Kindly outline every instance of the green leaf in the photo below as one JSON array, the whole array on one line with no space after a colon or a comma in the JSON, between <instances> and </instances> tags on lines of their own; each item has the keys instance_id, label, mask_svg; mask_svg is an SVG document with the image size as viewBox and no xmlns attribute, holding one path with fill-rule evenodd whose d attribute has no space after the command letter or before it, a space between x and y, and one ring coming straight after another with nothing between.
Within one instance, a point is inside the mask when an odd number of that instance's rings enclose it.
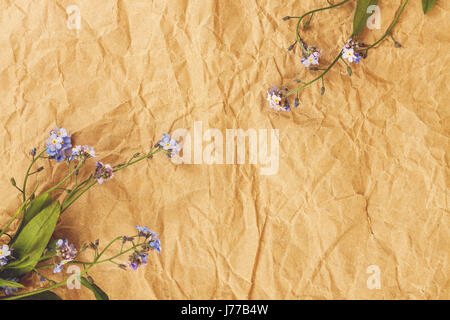
<instances>
[{"instance_id":1,"label":"green leaf","mask_svg":"<svg viewBox=\"0 0 450 320\"><path fill-rule=\"evenodd\" d=\"M18 235L16 239L11 246L11 248L14 252L16 260L6 265L5 270L8 276L18 276L30 271L35 267L42 255L54 231L60 212L60 204L56 201L41 211L25 225L23 229Z\"/></svg>"},{"instance_id":2,"label":"green leaf","mask_svg":"<svg viewBox=\"0 0 450 320\"><path fill-rule=\"evenodd\" d=\"M51 196L47 193L43 193L30 202L28 209L24 210L24 215L17 232L13 239L13 242L17 237L17 236L26 224L40 212L45 208L50 205L52 201Z\"/></svg>"},{"instance_id":3,"label":"green leaf","mask_svg":"<svg viewBox=\"0 0 450 320\"><path fill-rule=\"evenodd\" d=\"M0 287L10 287L23 288L25 287L21 284L13 281L10 281L3 279L0 278Z\"/></svg>"},{"instance_id":4,"label":"green leaf","mask_svg":"<svg viewBox=\"0 0 450 320\"><path fill-rule=\"evenodd\" d=\"M24 297L16 299L17 300L61 300L63 299L56 294L51 291L45 291L43 292L29 296Z\"/></svg>"},{"instance_id":5,"label":"green leaf","mask_svg":"<svg viewBox=\"0 0 450 320\"><path fill-rule=\"evenodd\" d=\"M360 34L363 30L367 23L368 18L371 16L371 13L367 13L367 10L369 6L378 4L378 0L358 0L355 12L353 26L353 31L352 36L356 36Z\"/></svg>"},{"instance_id":6,"label":"green leaf","mask_svg":"<svg viewBox=\"0 0 450 320\"><path fill-rule=\"evenodd\" d=\"M81 284L92 291L94 294L97 300L109 300L109 298L107 294L99 287L95 284L94 283L90 283L86 278L82 277L79 279L81 280Z\"/></svg>"},{"instance_id":7,"label":"green leaf","mask_svg":"<svg viewBox=\"0 0 450 320\"><path fill-rule=\"evenodd\" d=\"M437 0L422 0L422 2L423 10L424 14L428 13L429 10L435 5L436 1Z\"/></svg>"}]
</instances>

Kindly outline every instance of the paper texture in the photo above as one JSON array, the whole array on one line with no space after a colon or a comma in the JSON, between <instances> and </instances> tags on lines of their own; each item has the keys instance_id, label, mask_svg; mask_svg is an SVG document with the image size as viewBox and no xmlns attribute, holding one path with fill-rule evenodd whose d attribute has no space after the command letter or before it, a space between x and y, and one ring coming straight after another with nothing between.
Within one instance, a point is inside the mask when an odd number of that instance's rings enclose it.
<instances>
[{"instance_id":1,"label":"paper texture","mask_svg":"<svg viewBox=\"0 0 450 320\"><path fill-rule=\"evenodd\" d=\"M301 92L299 109L279 114L267 106L266 91L273 85L295 86L292 78L311 79L315 75L301 66L299 53L285 50L295 39L295 21L281 21L285 15L297 15L326 4L325 1L193 0L188 1L100 0L36 0L0 1L0 133L0 167L0 224L4 225L20 204L20 197L7 181L12 176L20 182L28 164L28 150L43 146L49 130L58 125L71 132L74 144L92 144L103 163L119 164L137 152L148 150L163 134L182 127L192 131L195 121L202 121L203 129L216 128L225 134L225 129L279 129L280 147L279 171L274 175L261 175L257 165L174 164L162 155L117 173L113 180L94 188L61 216L56 235L68 238L77 245L100 238L100 245L119 235L134 233L134 225L145 225L160 234L163 252L150 254L148 265L135 272L121 270L111 263L92 268L91 277L114 299L450 299L449 260L449 146L450 128L449 87L449 1L441 1L424 17L419 1L410 1L393 34L403 47L397 50L389 39L353 69L353 77L347 77L344 65L332 69L325 78L326 94L321 98L319 82ZM355 1L336 9L314 15L310 29L302 33L306 42L323 50L322 62L330 63L350 35ZM366 30L360 39L369 44L384 34L401 1L380 1L381 30ZM30 179L30 188L39 182L41 191L66 175L66 165L43 160L44 171ZM81 15L81 29L69 29L67 6L78 5ZM90 291L63 289L55 291L66 299L94 299ZM379 267L381 289L368 289L367 281L373 274L369 266ZM54 277L61 281L67 274ZM87 166L92 171L94 160Z\"/></svg>"}]
</instances>

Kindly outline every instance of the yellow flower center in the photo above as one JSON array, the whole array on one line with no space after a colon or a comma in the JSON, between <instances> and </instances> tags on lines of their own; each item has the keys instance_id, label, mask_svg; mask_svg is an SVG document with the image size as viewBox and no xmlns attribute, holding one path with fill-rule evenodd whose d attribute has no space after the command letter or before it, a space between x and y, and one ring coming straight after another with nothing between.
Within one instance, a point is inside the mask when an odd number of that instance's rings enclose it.
<instances>
[{"instance_id":1,"label":"yellow flower center","mask_svg":"<svg viewBox=\"0 0 450 320\"><path fill-rule=\"evenodd\" d=\"M53 141L52 139L52 144L56 144L57 142L57 140L55 138Z\"/></svg>"},{"instance_id":2,"label":"yellow flower center","mask_svg":"<svg viewBox=\"0 0 450 320\"><path fill-rule=\"evenodd\" d=\"M61 132L57 132L57 135L60 136L61 134Z\"/></svg>"},{"instance_id":3,"label":"yellow flower center","mask_svg":"<svg viewBox=\"0 0 450 320\"><path fill-rule=\"evenodd\" d=\"M3 255L4 253L4 252L0 250L0 255Z\"/></svg>"}]
</instances>

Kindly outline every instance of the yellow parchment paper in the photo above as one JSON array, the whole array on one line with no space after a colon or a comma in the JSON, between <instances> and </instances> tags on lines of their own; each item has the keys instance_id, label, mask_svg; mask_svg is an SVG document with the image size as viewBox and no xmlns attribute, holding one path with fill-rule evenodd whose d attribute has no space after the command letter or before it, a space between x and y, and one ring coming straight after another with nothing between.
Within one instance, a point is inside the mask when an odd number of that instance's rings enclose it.
<instances>
[{"instance_id":1,"label":"yellow parchment paper","mask_svg":"<svg viewBox=\"0 0 450 320\"><path fill-rule=\"evenodd\" d=\"M43 145L49 130L58 125L72 133L73 143L93 145L101 162L117 164L139 151L147 150L165 133L182 127L191 130L195 121L202 121L204 128L227 129L280 129L280 160L278 174L263 176L256 165L175 165L162 155L117 173L113 180L94 188L61 216L55 235L68 238L77 245L99 238L101 245L118 235L134 233L134 225L146 225L161 235L162 252L150 254L149 265L134 272L121 270L111 263L92 268L91 277L114 299L449 299L449 138L450 134L449 79L449 1L441 1L424 17L420 1L410 1L394 33L402 48L398 49L388 40L353 69L353 77L348 77L344 66L336 67L326 77L326 94L321 98L319 82L301 92L299 109L279 114L267 107L266 90L276 84L294 87L293 78L310 79L315 75L301 66L299 53L285 50L295 39L295 21L284 22L280 19L326 5L326 1L196 0L70 0L6 0L0 2L0 182L0 221L3 226L21 203L19 196L7 181L12 175L20 182L27 167L29 149ZM350 35L356 0L337 9L316 14L303 39L323 50L322 62L330 63ZM369 44L384 34L401 1L380 1L381 30L365 30L360 39ZM66 165L43 160L44 171L30 179L30 188L38 182L44 191L67 173ZM81 15L81 30L67 28L67 6L78 5ZM93 299L90 291L62 288L55 291L66 299ZM380 269L381 289L369 289L367 267L374 265ZM61 280L69 275L59 274L54 279Z\"/></svg>"}]
</instances>

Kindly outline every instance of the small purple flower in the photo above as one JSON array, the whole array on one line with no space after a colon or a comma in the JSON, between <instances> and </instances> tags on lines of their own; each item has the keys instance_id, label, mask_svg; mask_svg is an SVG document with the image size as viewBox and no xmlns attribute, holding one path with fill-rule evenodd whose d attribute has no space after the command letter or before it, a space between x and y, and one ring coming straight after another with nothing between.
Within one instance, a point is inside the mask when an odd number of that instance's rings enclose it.
<instances>
[{"instance_id":1,"label":"small purple flower","mask_svg":"<svg viewBox=\"0 0 450 320\"><path fill-rule=\"evenodd\" d=\"M136 271L140 266L148 264L147 263L148 254L144 253L142 253L134 252L130 257L130 268L134 271Z\"/></svg>"},{"instance_id":2,"label":"small purple flower","mask_svg":"<svg viewBox=\"0 0 450 320\"><path fill-rule=\"evenodd\" d=\"M50 131L50 136L46 142L46 152L50 157L50 158L54 159L58 162L65 160L70 158L71 152L71 139L67 132L64 128L56 128Z\"/></svg>"},{"instance_id":3,"label":"small purple flower","mask_svg":"<svg viewBox=\"0 0 450 320\"><path fill-rule=\"evenodd\" d=\"M350 38L344 46L342 50L342 58L345 59L351 63L353 62L357 64L361 59L363 57L361 53L357 51L361 48L362 44L361 44L355 39Z\"/></svg>"},{"instance_id":4,"label":"small purple flower","mask_svg":"<svg viewBox=\"0 0 450 320\"><path fill-rule=\"evenodd\" d=\"M148 238L149 244L150 249L155 249L159 254L161 251L160 240L158 235L147 227L144 227L136 226L136 228L139 232L139 236L143 236L146 238Z\"/></svg>"},{"instance_id":5,"label":"small purple flower","mask_svg":"<svg viewBox=\"0 0 450 320\"><path fill-rule=\"evenodd\" d=\"M268 94L267 99L269 102L270 108L280 111L288 111L291 109L290 106L288 99L284 96L281 90L276 86L273 87L273 88L268 91ZM283 101L284 98L284 103Z\"/></svg>"},{"instance_id":6,"label":"small purple flower","mask_svg":"<svg viewBox=\"0 0 450 320\"><path fill-rule=\"evenodd\" d=\"M316 48L317 47L311 46L309 47L303 51L302 56L303 56L301 60L302 64L307 68L308 68L312 65L318 65L321 54L321 51Z\"/></svg>"},{"instance_id":7,"label":"small purple flower","mask_svg":"<svg viewBox=\"0 0 450 320\"><path fill-rule=\"evenodd\" d=\"M80 146L82 145L77 145L76 147L72 148L71 158L74 159L81 160L89 158L95 158L96 156L94 149L91 147L86 145Z\"/></svg>"},{"instance_id":8,"label":"small purple flower","mask_svg":"<svg viewBox=\"0 0 450 320\"><path fill-rule=\"evenodd\" d=\"M5 244L0 247L0 258L6 258L11 255L11 253L10 249L8 245Z\"/></svg>"},{"instance_id":9,"label":"small purple flower","mask_svg":"<svg viewBox=\"0 0 450 320\"><path fill-rule=\"evenodd\" d=\"M64 265L71 261L72 260L63 260L61 261L60 262L60 263L56 265L53 271L53 273L60 273L63 269Z\"/></svg>"},{"instance_id":10,"label":"small purple flower","mask_svg":"<svg viewBox=\"0 0 450 320\"><path fill-rule=\"evenodd\" d=\"M30 155L34 157L36 154L37 150L38 149L34 148L30 151Z\"/></svg>"},{"instance_id":11,"label":"small purple flower","mask_svg":"<svg viewBox=\"0 0 450 320\"><path fill-rule=\"evenodd\" d=\"M135 228L138 230L139 234L139 236L142 236L147 237L152 231L146 227L136 226Z\"/></svg>"},{"instance_id":12,"label":"small purple flower","mask_svg":"<svg viewBox=\"0 0 450 320\"><path fill-rule=\"evenodd\" d=\"M8 262L7 258L0 258L0 267L3 266L5 266Z\"/></svg>"},{"instance_id":13,"label":"small purple flower","mask_svg":"<svg viewBox=\"0 0 450 320\"><path fill-rule=\"evenodd\" d=\"M149 245L152 249L155 249L159 254L161 251L160 241L159 238L155 239L150 240Z\"/></svg>"},{"instance_id":14,"label":"small purple flower","mask_svg":"<svg viewBox=\"0 0 450 320\"><path fill-rule=\"evenodd\" d=\"M163 133L162 138L159 142L158 140L157 146L161 147L164 150L168 152L169 157L173 157L177 155L178 155L182 148L181 145L179 145L177 141L171 138L170 134L164 134Z\"/></svg>"},{"instance_id":15,"label":"small purple flower","mask_svg":"<svg viewBox=\"0 0 450 320\"><path fill-rule=\"evenodd\" d=\"M56 243L56 255L61 257L64 259L58 263L55 267L53 271L54 273L58 273L62 271L64 265L73 260L77 256L78 252L74 245L73 244L69 244L68 239L59 239Z\"/></svg>"},{"instance_id":16,"label":"small purple flower","mask_svg":"<svg viewBox=\"0 0 450 320\"><path fill-rule=\"evenodd\" d=\"M105 165L101 162L96 162L95 165L96 165L96 169L94 173L94 175L96 178L98 183L101 184L105 181L112 179L114 175L114 171L112 167L108 164Z\"/></svg>"}]
</instances>

